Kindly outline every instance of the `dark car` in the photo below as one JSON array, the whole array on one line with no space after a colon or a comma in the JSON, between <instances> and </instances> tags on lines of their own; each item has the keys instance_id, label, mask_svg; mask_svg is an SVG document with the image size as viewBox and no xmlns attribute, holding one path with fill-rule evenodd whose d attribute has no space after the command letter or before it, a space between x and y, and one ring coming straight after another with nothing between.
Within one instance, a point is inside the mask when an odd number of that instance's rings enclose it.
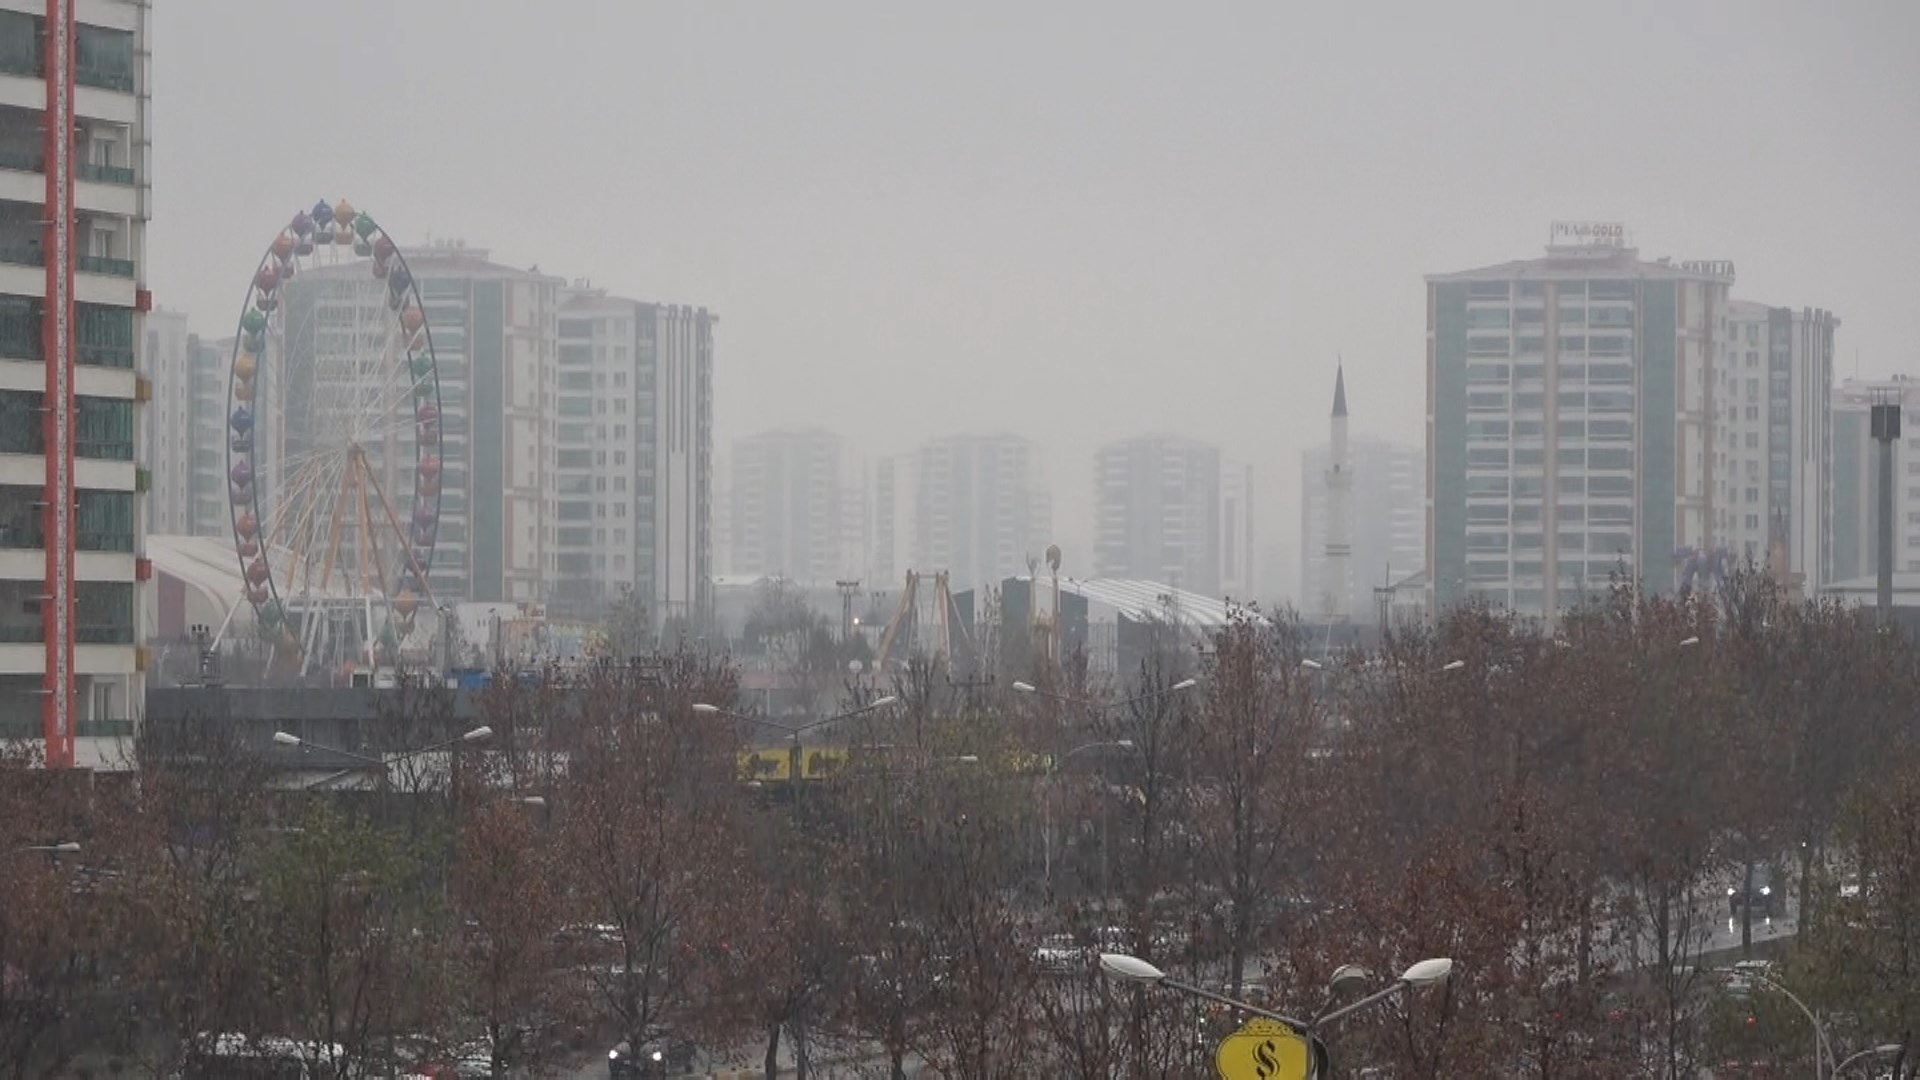
<instances>
[{"instance_id":1,"label":"dark car","mask_svg":"<svg viewBox=\"0 0 1920 1080\"><path fill-rule=\"evenodd\" d=\"M696 1049L693 1045L669 1036L660 1036L643 1043L636 1053L628 1041L623 1041L608 1052L609 1078L634 1078L638 1080L660 1080L664 1078L681 1076L692 1072Z\"/></svg>"},{"instance_id":2,"label":"dark car","mask_svg":"<svg viewBox=\"0 0 1920 1080\"><path fill-rule=\"evenodd\" d=\"M1737 883L1727 889L1730 917L1737 917L1745 910L1770 918L1784 914L1784 891L1771 867L1757 863L1744 878L1744 885Z\"/></svg>"}]
</instances>

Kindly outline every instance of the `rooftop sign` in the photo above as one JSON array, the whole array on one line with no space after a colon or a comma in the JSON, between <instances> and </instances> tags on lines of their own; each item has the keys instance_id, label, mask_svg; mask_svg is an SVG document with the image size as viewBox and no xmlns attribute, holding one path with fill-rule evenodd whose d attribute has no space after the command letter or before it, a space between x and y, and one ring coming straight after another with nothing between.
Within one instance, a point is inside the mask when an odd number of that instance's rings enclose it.
<instances>
[{"instance_id":1,"label":"rooftop sign","mask_svg":"<svg viewBox=\"0 0 1920 1080\"><path fill-rule=\"evenodd\" d=\"M1551 224L1549 248L1607 248L1620 249L1626 246L1625 226L1616 222L1556 221Z\"/></svg>"},{"instance_id":2,"label":"rooftop sign","mask_svg":"<svg viewBox=\"0 0 1920 1080\"><path fill-rule=\"evenodd\" d=\"M1693 261L1682 261L1678 265L1683 272L1695 274L1727 283L1734 283L1736 275L1734 262L1725 260L1697 260Z\"/></svg>"}]
</instances>

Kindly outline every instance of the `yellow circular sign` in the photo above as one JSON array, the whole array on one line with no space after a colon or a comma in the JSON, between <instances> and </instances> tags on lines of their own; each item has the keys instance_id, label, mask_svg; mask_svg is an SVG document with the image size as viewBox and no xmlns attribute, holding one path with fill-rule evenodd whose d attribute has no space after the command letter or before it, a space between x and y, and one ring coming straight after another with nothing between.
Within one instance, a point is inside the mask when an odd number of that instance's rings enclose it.
<instances>
[{"instance_id":1,"label":"yellow circular sign","mask_svg":"<svg viewBox=\"0 0 1920 1080\"><path fill-rule=\"evenodd\" d=\"M1223 1080L1312 1080L1313 1057L1308 1042L1290 1027L1269 1019L1255 1018L1224 1039L1218 1047L1215 1058L1216 1068Z\"/></svg>"}]
</instances>

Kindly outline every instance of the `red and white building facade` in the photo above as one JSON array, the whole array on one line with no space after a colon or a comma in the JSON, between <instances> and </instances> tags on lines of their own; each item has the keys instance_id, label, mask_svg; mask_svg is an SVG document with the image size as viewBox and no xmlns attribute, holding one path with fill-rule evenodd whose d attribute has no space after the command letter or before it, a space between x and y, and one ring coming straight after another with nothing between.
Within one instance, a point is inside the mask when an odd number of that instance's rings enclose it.
<instances>
[{"instance_id":1,"label":"red and white building facade","mask_svg":"<svg viewBox=\"0 0 1920 1080\"><path fill-rule=\"evenodd\" d=\"M137 462L142 404L151 394L144 368L145 313L152 307L143 272L150 197L149 0L0 0L0 740L39 742L50 767L117 767L125 762L144 696L145 652L139 645L140 612L150 570L144 554L147 477Z\"/></svg>"}]
</instances>

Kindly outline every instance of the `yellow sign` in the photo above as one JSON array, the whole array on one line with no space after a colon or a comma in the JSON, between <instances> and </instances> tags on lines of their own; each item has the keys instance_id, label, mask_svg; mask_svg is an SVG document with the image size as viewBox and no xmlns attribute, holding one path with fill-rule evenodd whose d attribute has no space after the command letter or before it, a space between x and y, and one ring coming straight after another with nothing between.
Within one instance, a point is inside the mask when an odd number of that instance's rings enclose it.
<instances>
[{"instance_id":1,"label":"yellow sign","mask_svg":"<svg viewBox=\"0 0 1920 1080\"><path fill-rule=\"evenodd\" d=\"M769 782L791 780L791 753L785 748L745 752L739 756L740 775L744 780Z\"/></svg>"},{"instance_id":2,"label":"yellow sign","mask_svg":"<svg viewBox=\"0 0 1920 1080\"><path fill-rule=\"evenodd\" d=\"M1290 1027L1270 1019L1254 1018L1222 1041L1216 1052L1215 1064L1222 1080L1312 1080L1313 1058L1308 1042Z\"/></svg>"},{"instance_id":3,"label":"yellow sign","mask_svg":"<svg viewBox=\"0 0 1920 1080\"><path fill-rule=\"evenodd\" d=\"M803 749L802 762L802 777L807 780L822 780L828 778L847 764L850 754L845 748L827 747L809 747Z\"/></svg>"}]
</instances>

